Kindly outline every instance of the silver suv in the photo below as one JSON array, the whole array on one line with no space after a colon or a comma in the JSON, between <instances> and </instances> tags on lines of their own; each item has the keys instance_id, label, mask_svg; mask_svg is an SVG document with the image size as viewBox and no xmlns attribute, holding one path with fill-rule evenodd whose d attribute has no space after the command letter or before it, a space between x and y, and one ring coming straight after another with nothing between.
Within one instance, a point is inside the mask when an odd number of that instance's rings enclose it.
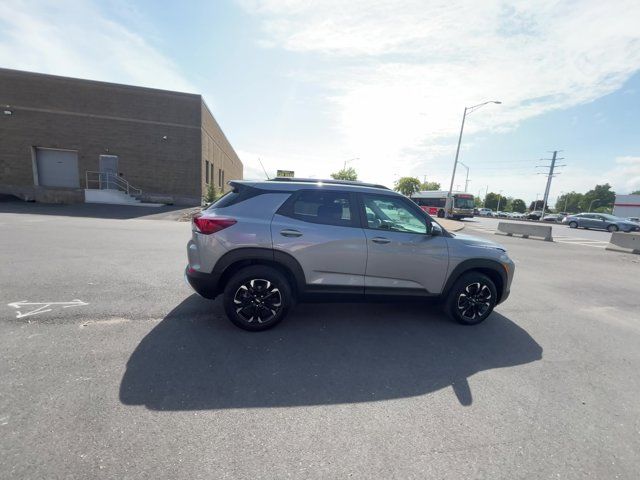
<instances>
[{"instance_id":1,"label":"silver suv","mask_svg":"<svg viewBox=\"0 0 640 480\"><path fill-rule=\"evenodd\" d=\"M229 181L232 190L192 220L192 238L188 244L187 280L198 294L211 299L222 293L226 315L238 327L254 331L270 328L283 319L296 301L319 300L326 294L340 295L344 299L383 297L435 297L443 300L445 310L454 320L467 325L480 323L489 316L495 306L507 298L514 272L514 264L503 248L491 242L465 235L449 233L409 199L380 185L330 180L277 179L262 182Z\"/></svg>"}]
</instances>

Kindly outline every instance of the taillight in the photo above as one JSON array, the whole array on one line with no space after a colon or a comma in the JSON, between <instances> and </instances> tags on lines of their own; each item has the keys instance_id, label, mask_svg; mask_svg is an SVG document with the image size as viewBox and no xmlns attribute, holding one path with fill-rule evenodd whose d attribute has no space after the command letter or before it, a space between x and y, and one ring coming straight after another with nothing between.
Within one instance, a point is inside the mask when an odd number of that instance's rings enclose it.
<instances>
[{"instance_id":1,"label":"taillight","mask_svg":"<svg viewBox=\"0 0 640 480\"><path fill-rule=\"evenodd\" d=\"M210 217L195 216L193 219L193 225L198 232L207 235L215 233L233 225L238 222L235 219L226 217Z\"/></svg>"}]
</instances>

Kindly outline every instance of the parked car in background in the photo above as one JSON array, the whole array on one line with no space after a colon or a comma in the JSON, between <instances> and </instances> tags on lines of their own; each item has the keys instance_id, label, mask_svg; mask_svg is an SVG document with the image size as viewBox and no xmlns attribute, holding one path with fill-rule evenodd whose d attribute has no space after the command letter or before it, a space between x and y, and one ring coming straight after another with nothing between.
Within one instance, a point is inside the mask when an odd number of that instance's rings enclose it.
<instances>
[{"instance_id":1,"label":"parked car in background","mask_svg":"<svg viewBox=\"0 0 640 480\"><path fill-rule=\"evenodd\" d=\"M625 220L632 222L640 224L640 217L630 217Z\"/></svg>"},{"instance_id":2,"label":"parked car in background","mask_svg":"<svg viewBox=\"0 0 640 480\"><path fill-rule=\"evenodd\" d=\"M509 215L508 212L500 211L496 211L495 214L497 217L504 218L508 218Z\"/></svg>"},{"instance_id":3,"label":"parked car in background","mask_svg":"<svg viewBox=\"0 0 640 480\"><path fill-rule=\"evenodd\" d=\"M571 228L579 228L605 230L612 232L622 231L625 232L640 231L640 224L626 220L622 218L607 214L593 213L579 213L581 214L572 215L565 217L561 223L566 224Z\"/></svg>"},{"instance_id":4,"label":"parked car in background","mask_svg":"<svg viewBox=\"0 0 640 480\"><path fill-rule=\"evenodd\" d=\"M563 218L561 215L557 214L548 214L543 217L543 221L548 222L561 222Z\"/></svg>"},{"instance_id":5,"label":"parked car in background","mask_svg":"<svg viewBox=\"0 0 640 480\"><path fill-rule=\"evenodd\" d=\"M479 208L478 211L478 215L481 216L485 216L489 217L493 216L493 212L492 209L488 208Z\"/></svg>"},{"instance_id":6,"label":"parked car in background","mask_svg":"<svg viewBox=\"0 0 640 480\"><path fill-rule=\"evenodd\" d=\"M525 218L525 215L522 213L517 212L513 212L512 214L512 218L517 219L521 219Z\"/></svg>"},{"instance_id":7,"label":"parked car in background","mask_svg":"<svg viewBox=\"0 0 640 480\"><path fill-rule=\"evenodd\" d=\"M541 217L543 212L535 210L537 211L532 211L525 215L525 218L531 220L539 220Z\"/></svg>"}]
</instances>

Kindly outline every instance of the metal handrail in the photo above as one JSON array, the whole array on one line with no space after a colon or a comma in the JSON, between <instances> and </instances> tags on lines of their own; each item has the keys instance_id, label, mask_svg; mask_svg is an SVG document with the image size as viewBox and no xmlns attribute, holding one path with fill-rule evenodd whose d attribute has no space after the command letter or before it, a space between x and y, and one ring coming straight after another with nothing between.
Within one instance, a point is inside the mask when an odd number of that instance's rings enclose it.
<instances>
[{"instance_id":1,"label":"metal handrail","mask_svg":"<svg viewBox=\"0 0 640 480\"><path fill-rule=\"evenodd\" d=\"M87 189L91 189L91 185L98 184L97 189L116 189L125 192L129 195L142 195L142 190L131 185L128 181L121 177L110 172L86 171L85 178L85 184ZM90 178L90 176L96 177L98 178Z\"/></svg>"}]
</instances>

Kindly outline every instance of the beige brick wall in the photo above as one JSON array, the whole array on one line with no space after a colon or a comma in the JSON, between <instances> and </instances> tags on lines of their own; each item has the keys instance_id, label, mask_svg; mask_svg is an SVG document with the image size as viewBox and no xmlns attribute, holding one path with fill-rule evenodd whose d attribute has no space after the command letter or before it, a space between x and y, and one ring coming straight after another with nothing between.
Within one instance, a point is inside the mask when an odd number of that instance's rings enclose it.
<instances>
[{"instance_id":1,"label":"beige brick wall","mask_svg":"<svg viewBox=\"0 0 640 480\"><path fill-rule=\"evenodd\" d=\"M242 177L242 164L216 122L198 95L127 86L0 69L0 106L8 105L13 115L0 115L0 185L33 187L34 183L32 147L62 148L78 151L81 187L84 187L85 171L98 170L99 154L119 155L119 170L128 181L145 192L200 199L204 191L204 159L209 158L214 164L216 182L218 168L225 168L225 180Z\"/></svg>"},{"instance_id":2,"label":"beige brick wall","mask_svg":"<svg viewBox=\"0 0 640 480\"><path fill-rule=\"evenodd\" d=\"M215 187L225 192L229 189L227 182L230 180L243 178L243 166L239 158L233 149L220 127L204 102L201 107L202 117L202 188L204 192L206 188L206 161L209 161L213 166L213 172L212 179ZM220 177L219 174L220 168L224 173L224 184L220 185L219 181Z\"/></svg>"}]
</instances>

